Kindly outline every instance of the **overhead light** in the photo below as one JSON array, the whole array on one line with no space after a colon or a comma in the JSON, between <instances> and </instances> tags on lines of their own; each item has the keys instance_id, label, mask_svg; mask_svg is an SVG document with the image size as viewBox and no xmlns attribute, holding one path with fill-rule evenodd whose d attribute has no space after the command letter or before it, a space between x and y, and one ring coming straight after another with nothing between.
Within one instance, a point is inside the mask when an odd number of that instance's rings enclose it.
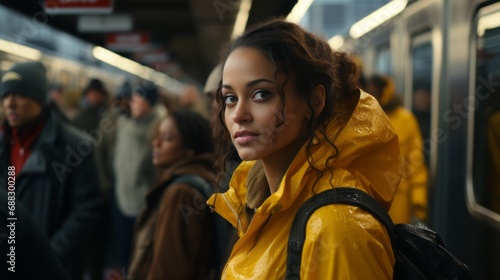
<instances>
[{"instance_id":1,"label":"overhead light","mask_svg":"<svg viewBox=\"0 0 500 280\"><path fill-rule=\"evenodd\" d=\"M330 46L333 50L340 50L344 43L344 39L343 36L339 35L337 35L328 40L328 42Z\"/></svg>"},{"instance_id":2,"label":"overhead light","mask_svg":"<svg viewBox=\"0 0 500 280\"><path fill-rule=\"evenodd\" d=\"M136 62L121 56L102 47L96 46L93 50L93 55L95 58L115 67L134 74L140 77L144 76L145 72L145 66L142 65Z\"/></svg>"},{"instance_id":3,"label":"overhead light","mask_svg":"<svg viewBox=\"0 0 500 280\"><path fill-rule=\"evenodd\" d=\"M292 22L298 24L305 14L313 2L315 0L299 0L295 5L294 7L287 17L287 21Z\"/></svg>"},{"instance_id":4,"label":"overhead light","mask_svg":"<svg viewBox=\"0 0 500 280\"><path fill-rule=\"evenodd\" d=\"M233 29L232 36L230 37L235 38L243 34L246 28L247 23L251 6L252 6L252 0L242 0L235 22Z\"/></svg>"},{"instance_id":5,"label":"overhead light","mask_svg":"<svg viewBox=\"0 0 500 280\"><path fill-rule=\"evenodd\" d=\"M36 49L18 44L16 43L0 39L0 51L2 51L22 57L28 59L36 61L40 60L42 56L42 52Z\"/></svg>"},{"instance_id":6,"label":"overhead light","mask_svg":"<svg viewBox=\"0 0 500 280\"><path fill-rule=\"evenodd\" d=\"M165 74L159 72L151 68L142 65L134 61L121 56L113 52L101 47L97 46L93 50L93 56L97 59L108 64L124 71L135 75L146 80L152 81L159 85L164 87L170 90L175 93L180 93L185 85L177 80Z\"/></svg>"},{"instance_id":7,"label":"overhead light","mask_svg":"<svg viewBox=\"0 0 500 280\"><path fill-rule=\"evenodd\" d=\"M352 25L350 29L349 34L352 38L356 39L373 30L398 14L403 11L407 4L409 0L393 0L359 21Z\"/></svg>"}]
</instances>

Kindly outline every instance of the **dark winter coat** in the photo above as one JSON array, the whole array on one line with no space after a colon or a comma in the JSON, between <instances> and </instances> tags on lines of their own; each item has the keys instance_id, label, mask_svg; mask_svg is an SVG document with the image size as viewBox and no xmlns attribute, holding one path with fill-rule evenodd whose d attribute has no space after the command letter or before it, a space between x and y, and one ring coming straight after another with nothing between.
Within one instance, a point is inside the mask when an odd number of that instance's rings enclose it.
<instances>
[{"instance_id":1,"label":"dark winter coat","mask_svg":"<svg viewBox=\"0 0 500 280\"><path fill-rule=\"evenodd\" d=\"M21 171L16 170L16 181L15 188L16 200L22 203L33 217L41 230L48 239L54 250L73 277L77 276L81 270L81 246L96 229L95 227L100 214L101 201L93 151L93 145L88 135L62 120L56 112L51 109L44 127L35 143L31 154ZM7 186L7 168L9 164L9 144L4 134L0 132L0 186Z\"/></svg>"}]
</instances>

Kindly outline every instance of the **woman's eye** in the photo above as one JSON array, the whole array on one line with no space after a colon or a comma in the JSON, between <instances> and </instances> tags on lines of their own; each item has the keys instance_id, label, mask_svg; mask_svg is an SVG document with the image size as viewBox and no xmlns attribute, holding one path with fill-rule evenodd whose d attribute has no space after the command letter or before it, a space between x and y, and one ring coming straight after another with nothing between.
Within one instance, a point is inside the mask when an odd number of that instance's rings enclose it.
<instances>
[{"instance_id":1,"label":"woman's eye","mask_svg":"<svg viewBox=\"0 0 500 280\"><path fill-rule=\"evenodd\" d=\"M254 99L257 100L263 100L270 97L272 93L266 90L259 90L254 93Z\"/></svg>"},{"instance_id":2,"label":"woman's eye","mask_svg":"<svg viewBox=\"0 0 500 280\"><path fill-rule=\"evenodd\" d=\"M225 104L229 105L230 104L235 104L237 102L237 98L233 95L226 95L223 97L223 101L224 99Z\"/></svg>"}]
</instances>

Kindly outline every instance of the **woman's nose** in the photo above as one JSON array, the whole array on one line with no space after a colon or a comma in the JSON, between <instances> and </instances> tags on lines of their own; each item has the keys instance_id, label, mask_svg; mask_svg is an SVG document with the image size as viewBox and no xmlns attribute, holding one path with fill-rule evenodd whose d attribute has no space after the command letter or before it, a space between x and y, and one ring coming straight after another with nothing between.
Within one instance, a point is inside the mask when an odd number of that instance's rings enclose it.
<instances>
[{"instance_id":1,"label":"woman's nose","mask_svg":"<svg viewBox=\"0 0 500 280\"><path fill-rule=\"evenodd\" d=\"M248 122L252 120L252 115L248 107L247 103L243 101L238 103L235 108L232 115L232 118L235 123L239 123Z\"/></svg>"}]
</instances>

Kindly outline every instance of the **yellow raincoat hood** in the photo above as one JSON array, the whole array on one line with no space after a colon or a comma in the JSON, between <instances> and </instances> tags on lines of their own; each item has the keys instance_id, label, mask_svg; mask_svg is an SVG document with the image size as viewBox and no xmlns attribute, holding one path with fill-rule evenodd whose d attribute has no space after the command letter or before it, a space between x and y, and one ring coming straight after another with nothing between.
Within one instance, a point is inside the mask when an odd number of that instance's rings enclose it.
<instances>
[{"instance_id":1,"label":"yellow raincoat hood","mask_svg":"<svg viewBox=\"0 0 500 280\"><path fill-rule=\"evenodd\" d=\"M251 222L245 212L247 175L255 161L243 162L234 172L227 193L213 195L207 203L214 206L216 211L238 229L240 238L235 245L224 271L223 279L284 279L286 265L286 249L289 231L296 212L303 202L315 194L330 188L350 186L362 189L373 196L388 210L400 180L401 166L397 136L377 101L371 95L361 92L358 103L346 124L340 126L334 121L327 129L327 134L339 150L334 159L329 161L330 168L326 167L326 159L337 153L331 145L321 144L312 149L312 162L324 174L317 180L316 174L309 166L304 147L299 151L286 172L277 191L267 198L256 210ZM328 205L316 211L309 220L306 230L306 238L302 258L301 279L392 279L392 269L394 262L390 240L383 227L370 215L354 206L340 205Z\"/></svg>"}]
</instances>

